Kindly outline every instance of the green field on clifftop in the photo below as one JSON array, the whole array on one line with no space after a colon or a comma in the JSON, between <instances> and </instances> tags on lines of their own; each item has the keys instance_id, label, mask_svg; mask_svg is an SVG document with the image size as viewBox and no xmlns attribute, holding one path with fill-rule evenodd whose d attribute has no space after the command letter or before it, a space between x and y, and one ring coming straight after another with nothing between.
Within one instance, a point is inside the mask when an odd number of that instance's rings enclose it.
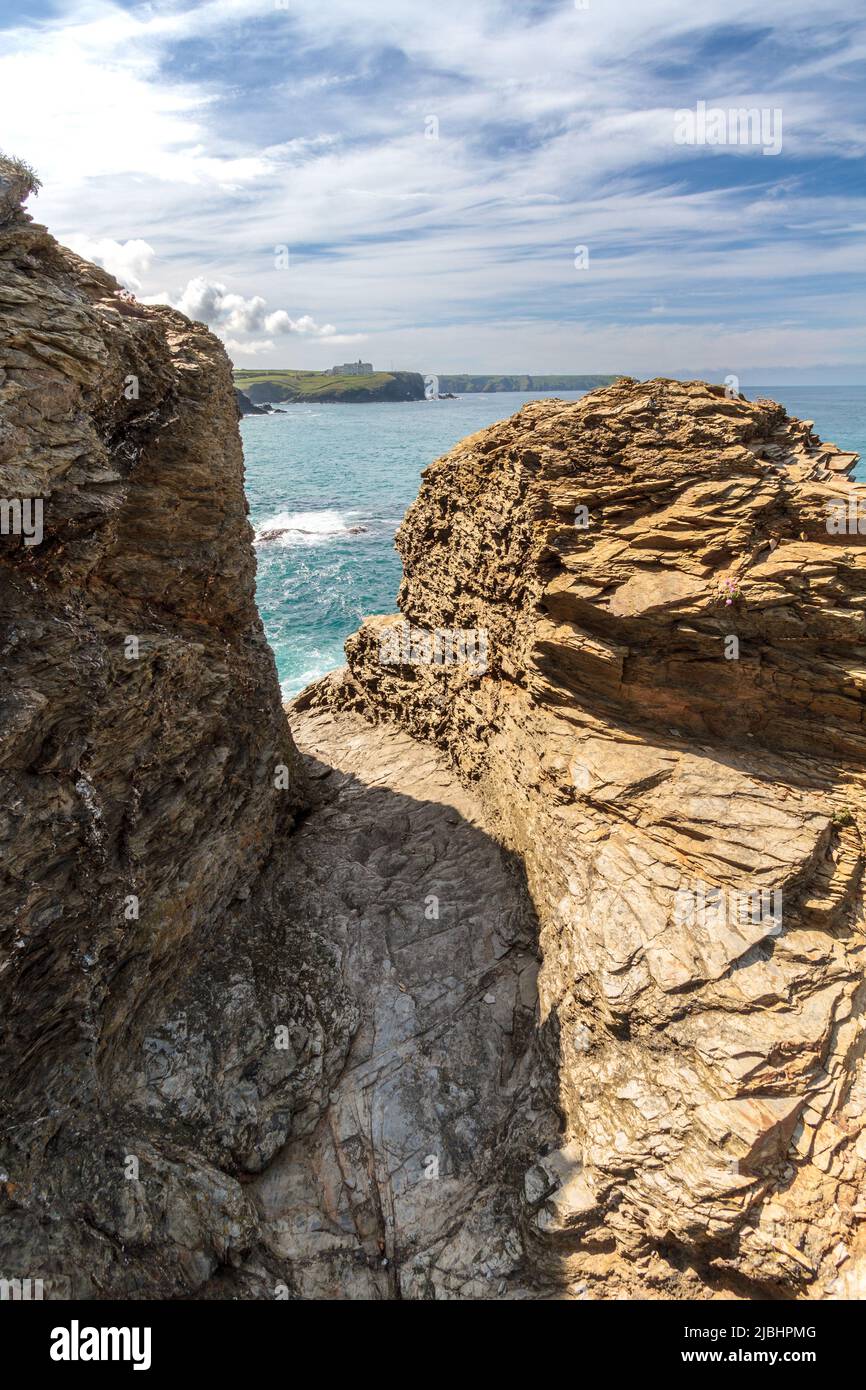
<instances>
[{"instance_id":1,"label":"green field on clifftop","mask_svg":"<svg viewBox=\"0 0 866 1390\"><path fill-rule=\"evenodd\" d=\"M254 368L234 370L235 385L256 404L295 401L353 402L379 400L421 400L424 396L424 379L419 373L403 371L389 372L379 371L364 375L332 375L324 371ZM442 374L436 378L439 393L468 394L503 392L549 392L587 390L612 383L618 378L613 375L521 374L505 375Z\"/></svg>"},{"instance_id":2,"label":"green field on clifftop","mask_svg":"<svg viewBox=\"0 0 866 1390\"><path fill-rule=\"evenodd\" d=\"M284 401L306 401L419 400L424 398L424 380L419 374L408 372L375 372L364 375L332 375L326 372L283 369L239 369L234 372L234 384L256 404Z\"/></svg>"}]
</instances>

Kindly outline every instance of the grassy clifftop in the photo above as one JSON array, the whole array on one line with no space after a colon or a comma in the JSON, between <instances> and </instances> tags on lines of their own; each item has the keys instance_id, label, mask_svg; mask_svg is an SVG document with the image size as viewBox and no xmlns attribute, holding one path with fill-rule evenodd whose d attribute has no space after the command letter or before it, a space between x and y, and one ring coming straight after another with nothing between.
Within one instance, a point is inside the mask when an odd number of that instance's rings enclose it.
<instances>
[{"instance_id":1,"label":"grassy clifftop","mask_svg":"<svg viewBox=\"0 0 866 1390\"><path fill-rule=\"evenodd\" d=\"M424 379L420 374L411 372L375 372L364 376L346 375L333 376L323 371L240 369L234 372L235 385L256 404L285 401L351 402L377 400L403 401L424 399Z\"/></svg>"},{"instance_id":2,"label":"grassy clifftop","mask_svg":"<svg viewBox=\"0 0 866 1390\"><path fill-rule=\"evenodd\" d=\"M354 402L380 400L399 401L424 399L424 378L418 373L405 371L375 372L363 376L347 375L334 376L322 371L253 368L234 370L235 385L256 404L292 401ZM518 391L525 392L535 391L550 392L591 389L613 383L617 378L612 375L574 375L552 374L476 375L453 374L438 376L439 393L468 394L482 392Z\"/></svg>"}]
</instances>

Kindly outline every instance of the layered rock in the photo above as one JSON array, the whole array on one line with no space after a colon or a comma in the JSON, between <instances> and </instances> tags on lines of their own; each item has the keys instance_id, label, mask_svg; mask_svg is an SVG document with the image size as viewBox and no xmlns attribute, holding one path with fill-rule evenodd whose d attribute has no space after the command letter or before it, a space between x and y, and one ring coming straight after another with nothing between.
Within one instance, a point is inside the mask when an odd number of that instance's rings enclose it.
<instances>
[{"instance_id":1,"label":"layered rock","mask_svg":"<svg viewBox=\"0 0 866 1390\"><path fill-rule=\"evenodd\" d=\"M517 863L481 828L478 808L439 753L395 730L381 734L351 714L301 719L304 765L290 737L253 596L254 565L230 366L217 339L168 308L139 306L111 277L73 256L19 211L29 176L11 167L0 192L0 493L15 527L0 547L0 775L4 810L0 819L0 1279L41 1279L46 1297L456 1297L535 1288L522 1254L519 1193L527 1156L553 1140L559 1126L535 1031L536 921Z\"/></svg>"},{"instance_id":2,"label":"layered rock","mask_svg":"<svg viewBox=\"0 0 866 1390\"><path fill-rule=\"evenodd\" d=\"M866 566L862 536L827 524L837 499L866 506L866 492L848 477L854 461L770 401L747 402L700 383L621 381L574 404L541 401L462 443L430 469L397 537L405 568L398 615L369 619L347 645L348 666L301 696L300 709L353 711L370 722L389 721L443 749L479 803L484 828L521 860L541 923L540 1026L553 1038L563 1133L526 1175L523 1249L537 1281L607 1296L619 1287L675 1298L695 1276L706 1291L837 1296L864 1290L866 1139L862 875Z\"/></svg>"},{"instance_id":3,"label":"layered rock","mask_svg":"<svg viewBox=\"0 0 866 1390\"><path fill-rule=\"evenodd\" d=\"M336 1061L351 1015L333 972L319 965L309 982L310 938L290 952L271 856L305 800L304 778L281 711L274 663L254 604L254 569L230 365L217 339L168 308L143 308L106 274L66 251L19 210L28 180L5 164L0 201L0 492L9 524L0 542L0 1146L0 1276L43 1278L47 1292L139 1294L187 1291L250 1245L257 1218L240 1178L266 1163ZM292 1052L274 1050L275 1024L292 1027ZM320 1047L319 1003L328 1024L328 1047Z\"/></svg>"},{"instance_id":4,"label":"layered rock","mask_svg":"<svg viewBox=\"0 0 866 1390\"><path fill-rule=\"evenodd\" d=\"M230 365L214 337L168 308L145 308L20 213L32 179L25 167L0 163L0 845L0 1278L43 1278L47 1296L384 1297L862 1296L866 1157L861 904L866 586L861 535L846 509L866 497L848 478L853 461L771 402L748 403L701 384L617 382L574 405L542 401L463 443L431 468L398 536L405 567L399 614L369 619L347 645L349 667L308 689L290 712L301 759L288 732L253 596L254 569Z\"/></svg>"},{"instance_id":5,"label":"layered rock","mask_svg":"<svg viewBox=\"0 0 866 1390\"><path fill-rule=\"evenodd\" d=\"M559 1127L545 1032L536 1030L537 925L518 863L485 833L476 799L461 786L442 753L385 724L373 729L357 715L311 712L292 718L298 745L306 752L315 801L287 856L297 914L331 949L355 1002L357 1025L342 1072L327 1096L315 1128L299 1129L250 1188L262 1213L261 1239L242 1269L211 1283L209 1294L273 1297L275 1288L306 1298L519 1298L535 1296L538 1279L524 1248L523 1177L533 1155L556 1144Z\"/></svg>"}]
</instances>

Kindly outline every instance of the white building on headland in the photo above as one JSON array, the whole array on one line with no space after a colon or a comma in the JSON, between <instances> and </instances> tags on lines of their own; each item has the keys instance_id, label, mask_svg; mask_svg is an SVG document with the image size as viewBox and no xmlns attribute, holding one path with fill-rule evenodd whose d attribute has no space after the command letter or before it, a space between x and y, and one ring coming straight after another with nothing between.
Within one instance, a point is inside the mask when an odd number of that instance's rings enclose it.
<instances>
[{"instance_id":1,"label":"white building on headland","mask_svg":"<svg viewBox=\"0 0 866 1390\"><path fill-rule=\"evenodd\" d=\"M372 374L374 369L371 363L363 362L359 358L356 363L347 363L329 368L327 374L334 375L365 375Z\"/></svg>"}]
</instances>

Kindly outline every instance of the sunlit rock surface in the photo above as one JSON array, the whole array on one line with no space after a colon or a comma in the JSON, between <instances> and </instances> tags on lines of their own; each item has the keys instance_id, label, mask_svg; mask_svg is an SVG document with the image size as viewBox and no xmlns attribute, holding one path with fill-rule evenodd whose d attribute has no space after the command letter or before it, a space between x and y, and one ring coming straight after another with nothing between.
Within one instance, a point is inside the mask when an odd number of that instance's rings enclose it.
<instances>
[{"instance_id":1,"label":"sunlit rock surface","mask_svg":"<svg viewBox=\"0 0 866 1390\"><path fill-rule=\"evenodd\" d=\"M348 665L300 697L303 707L354 710L371 721L391 721L442 749L481 805L483 825L522 862L540 922L539 1025L557 1036L555 1065L562 1124L559 1194L544 1206L532 1259L567 1287L588 1276L590 1296L606 1296L619 1280L652 1296L683 1296L686 1265L706 1290L841 1297L863 1277L866 1170L862 874L866 555L858 527L839 527L837 499L866 508L866 491L847 479L854 461L770 401L747 402L700 383L623 381L573 403L541 402L463 442L430 469L397 537L405 568L398 616L371 618L347 644ZM484 632L486 663L425 660L425 631ZM527 1190L537 1194L550 1159L537 1163Z\"/></svg>"},{"instance_id":2,"label":"sunlit rock surface","mask_svg":"<svg viewBox=\"0 0 866 1390\"><path fill-rule=\"evenodd\" d=\"M217 339L168 308L144 308L21 214L27 175L0 164L0 498L42 503L40 535L0 537L0 1277L43 1278L46 1297L371 1298L859 1297L865 1285L862 859L866 577L861 534L847 507L865 499L848 477L853 462L770 402L748 403L701 384L618 382L575 403L536 402L433 464L398 536L405 569L399 614L370 618L347 644L348 666L308 689L285 716L253 597L254 566L230 366Z\"/></svg>"}]
</instances>

